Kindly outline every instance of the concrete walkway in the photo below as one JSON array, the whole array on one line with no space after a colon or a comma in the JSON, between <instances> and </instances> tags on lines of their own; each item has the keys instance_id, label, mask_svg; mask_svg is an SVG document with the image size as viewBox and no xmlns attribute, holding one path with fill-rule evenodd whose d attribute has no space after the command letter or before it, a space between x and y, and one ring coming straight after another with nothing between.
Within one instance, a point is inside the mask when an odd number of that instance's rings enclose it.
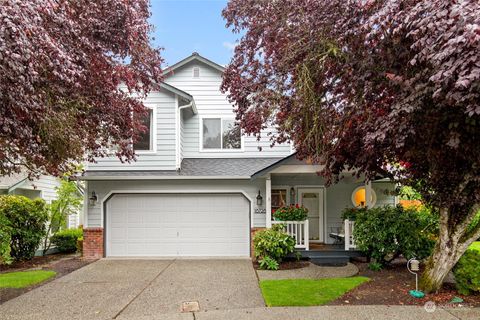
<instances>
[{"instance_id":1,"label":"concrete walkway","mask_svg":"<svg viewBox=\"0 0 480 320\"><path fill-rule=\"evenodd\" d=\"M268 280L291 279L312 279L331 278L350 277L358 274L359 269L353 264L349 263L345 266L319 266L311 263L306 267L297 269L272 271L266 270L257 270L257 273L260 280Z\"/></svg>"},{"instance_id":2,"label":"concrete walkway","mask_svg":"<svg viewBox=\"0 0 480 320\"><path fill-rule=\"evenodd\" d=\"M226 319L239 320L320 320L399 320L476 320L480 319L480 309L465 308L457 309L446 309L438 308L432 312L427 312L423 307L409 306L324 306L320 307L297 307L236 309L199 312L187 314L183 313L158 315L154 317L144 318L129 318L132 319L145 320L149 319L164 320L224 320Z\"/></svg>"},{"instance_id":3,"label":"concrete walkway","mask_svg":"<svg viewBox=\"0 0 480 320\"><path fill-rule=\"evenodd\" d=\"M30 319L34 320L53 319L121 319L154 318L158 315L165 314L180 313L183 302L198 302L201 311L236 309L264 307L264 302L259 289L257 278L250 259L235 260L113 260L103 259L0 305L0 319Z\"/></svg>"}]
</instances>

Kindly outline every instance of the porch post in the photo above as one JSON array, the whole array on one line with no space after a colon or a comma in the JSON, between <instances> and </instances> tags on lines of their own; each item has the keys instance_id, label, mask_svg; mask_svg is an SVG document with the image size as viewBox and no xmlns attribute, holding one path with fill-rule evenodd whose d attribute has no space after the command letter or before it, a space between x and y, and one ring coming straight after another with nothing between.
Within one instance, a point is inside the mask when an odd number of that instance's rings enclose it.
<instances>
[{"instance_id":1,"label":"porch post","mask_svg":"<svg viewBox=\"0 0 480 320\"><path fill-rule=\"evenodd\" d=\"M271 205L271 178L269 174L266 179L266 226L267 228L271 228L272 224L271 222L272 218Z\"/></svg>"},{"instance_id":2,"label":"porch post","mask_svg":"<svg viewBox=\"0 0 480 320\"><path fill-rule=\"evenodd\" d=\"M371 208L372 202L372 186L371 181L369 181L365 183L365 198L366 203L365 203L367 208Z\"/></svg>"}]
</instances>

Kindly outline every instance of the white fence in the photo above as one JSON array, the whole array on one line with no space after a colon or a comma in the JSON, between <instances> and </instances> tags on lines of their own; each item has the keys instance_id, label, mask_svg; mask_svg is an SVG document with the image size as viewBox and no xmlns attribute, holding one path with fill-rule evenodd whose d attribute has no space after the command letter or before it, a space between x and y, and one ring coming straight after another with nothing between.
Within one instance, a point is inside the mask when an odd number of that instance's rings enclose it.
<instances>
[{"instance_id":1,"label":"white fence","mask_svg":"<svg viewBox=\"0 0 480 320\"><path fill-rule=\"evenodd\" d=\"M309 224L308 219L304 221L272 221L272 224L281 224L285 225L285 231L291 236L295 239L295 248L302 248L309 251Z\"/></svg>"},{"instance_id":2,"label":"white fence","mask_svg":"<svg viewBox=\"0 0 480 320\"><path fill-rule=\"evenodd\" d=\"M354 221L351 221L347 219L344 221L344 225L345 245L345 250L355 249L356 247L355 242L353 237L354 225Z\"/></svg>"}]
</instances>

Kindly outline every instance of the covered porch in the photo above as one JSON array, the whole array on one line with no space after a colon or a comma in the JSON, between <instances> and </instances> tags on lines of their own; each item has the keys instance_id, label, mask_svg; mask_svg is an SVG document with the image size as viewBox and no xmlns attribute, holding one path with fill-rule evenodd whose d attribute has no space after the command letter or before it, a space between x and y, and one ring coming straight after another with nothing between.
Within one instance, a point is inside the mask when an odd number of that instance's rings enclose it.
<instances>
[{"instance_id":1,"label":"covered porch","mask_svg":"<svg viewBox=\"0 0 480 320\"><path fill-rule=\"evenodd\" d=\"M343 209L355 207L373 207L377 205L396 205L396 200L394 196L385 192L394 190L394 184L388 180L365 181L356 177L350 172L344 172L344 178L338 183L327 187L324 179L316 174L323 168L316 165L307 164L291 156L280 161L275 164L256 173L254 178L265 179L265 227L270 228L275 224L284 224L286 232L295 239L297 250L304 256L315 256L314 252L323 252L326 256L347 258L358 255L353 234L355 226L353 221L342 220ZM303 206L308 209L307 219L303 221L276 221L273 214L277 209L290 205L296 205Z\"/></svg>"}]
</instances>

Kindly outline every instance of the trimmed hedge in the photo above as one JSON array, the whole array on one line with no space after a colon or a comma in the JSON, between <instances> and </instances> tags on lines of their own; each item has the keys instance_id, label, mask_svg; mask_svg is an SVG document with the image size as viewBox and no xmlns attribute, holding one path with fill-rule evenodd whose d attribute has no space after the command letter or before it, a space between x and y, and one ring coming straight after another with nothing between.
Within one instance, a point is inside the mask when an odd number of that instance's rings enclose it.
<instances>
[{"instance_id":1,"label":"trimmed hedge","mask_svg":"<svg viewBox=\"0 0 480 320\"><path fill-rule=\"evenodd\" d=\"M457 289L461 294L467 295L473 292L480 292L480 243L473 244L464 254L460 259L456 265L453 270L455 277Z\"/></svg>"},{"instance_id":2,"label":"trimmed hedge","mask_svg":"<svg viewBox=\"0 0 480 320\"><path fill-rule=\"evenodd\" d=\"M51 237L50 240L57 248L61 252L68 253L77 252L77 241L83 237L83 233L82 229L67 229L58 232Z\"/></svg>"},{"instance_id":3,"label":"trimmed hedge","mask_svg":"<svg viewBox=\"0 0 480 320\"><path fill-rule=\"evenodd\" d=\"M6 264L10 264L12 261L12 259L10 255L11 230L9 226L8 225L8 220L2 215L0 215L0 265Z\"/></svg>"},{"instance_id":4,"label":"trimmed hedge","mask_svg":"<svg viewBox=\"0 0 480 320\"><path fill-rule=\"evenodd\" d=\"M32 200L26 197L17 195L5 195L0 197L0 216L4 217L4 223L9 228L10 242L10 256L15 260L28 260L33 258L38 247L41 241L46 235L46 223L48 219L48 210L45 201L41 199Z\"/></svg>"}]
</instances>

